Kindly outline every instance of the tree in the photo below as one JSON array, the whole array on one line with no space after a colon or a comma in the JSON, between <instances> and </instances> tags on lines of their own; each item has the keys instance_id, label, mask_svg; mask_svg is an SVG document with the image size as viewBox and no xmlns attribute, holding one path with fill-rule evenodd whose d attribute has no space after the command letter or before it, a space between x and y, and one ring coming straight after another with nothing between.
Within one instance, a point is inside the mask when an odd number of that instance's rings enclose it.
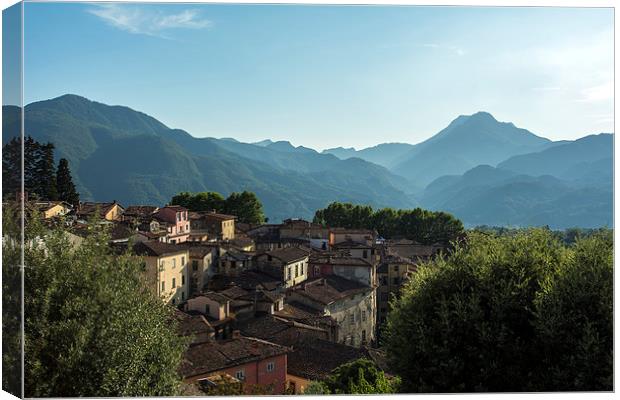
<instances>
[{"instance_id":1,"label":"tree","mask_svg":"<svg viewBox=\"0 0 620 400\"><path fill-rule=\"evenodd\" d=\"M447 213L430 211L419 208L411 210L397 210L386 208L375 211L369 206L356 205L348 203L333 202L325 208L316 211L313 221L325 226L355 229L375 229L383 238L405 237L423 244L433 244L438 243L446 245L462 236L464 229L461 221Z\"/></svg>"},{"instance_id":2,"label":"tree","mask_svg":"<svg viewBox=\"0 0 620 400\"><path fill-rule=\"evenodd\" d=\"M262 204L254 193L246 191L239 193L233 192L225 201L225 212L237 216L239 222L251 224L262 224L265 220Z\"/></svg>"},{"instance_id":3,"label":"tree","mask_svg":"<svg viewBox=\"0 0 620 400\"><path fill-rule=\"evenodd\" d=\"M390 367L401 377L404 392L536 391L563 390L611 390L612 374L611 362L612 344L611 305L612 245L600 237L588 238L571 247L566 247L549 230L537 229L500 237L474 232L468 235L466 243L457 244L450 254L419 266L416 274L402 289L400 298L393 301L384 337Z\"/></svg>"},{"instance_id":4,"label":"tree","mask_svg":"<svg viewBox=\"0 0 620 400\"><path fill-rule=\"evenodd\" d=\"M35 165L38 182L36 193L44 199L47 200L58 200L58 193L56 185L56 170L54 160L54 145L48 142L47 144L39 146L39 154Z\"/></svg>"},{"instance_id":5,"label":"tree","mask_svg":"<svg viewBox=\"0 0 620 400\"><path fill-rule=\"evenodd\" d=\"M389 380L382 371L378 370L376 366L372 361L363 358L340 366L333 370L329 377L323 382L330 393L339 394L379 394L396 393L398 390L398 379Z\"/></svg>"},{"instance_id":6,"label":"tree","mask_svg":"<svg viewBox=\"0 0 620 400\"><path fill-rule=\"evenodd\" d=\"M326 385L322 382L318 381L312 381L308 383L303 392L304 395L323 395L330 394L330 392Z\"/></svg>"},{"instance_id":7,"label":"tree","mask_svg":"<svg viewBox=\"0 0 620 400\"><path fill-rule=\"evenodd\" d=\"M114 255L107 245L109 235L104 231L95 231L78 246L73 248L62 228L44 229L37 217L27 221L24 257L26 267L24 292L25 302L25 393L26 397L167 396L176 394L181 380L176 372L187 343L177 336L172 311L146 286L140 258L130 254Z\"/></svg>"},{"instance_id":8,"label":"tree","mask_svg":"<svg viewBox=\"0 0 620 400\"><path fill-rule=\"evenodd\" d=\"M22 178L21 174L22 152L22 142L20 137L14 137L2 148L2 167L3 171L2 180L2 186L3 198L15 199L15 194L21 192L21 184Z\"/></svg>"},{"instance_id":9,"label":"tree","mask_svg":"<svg viewBox=\"0 0 620 400\"><path fill-rule=\"evenodd\" d=\"M66 202L75 206L75 205L79 204L79 195L77 192L74 184L72 178L67 159L62 158L59 161L58 167L56 175L56 185L58 193L58 199Z\"/></svg>"}]
</instances>

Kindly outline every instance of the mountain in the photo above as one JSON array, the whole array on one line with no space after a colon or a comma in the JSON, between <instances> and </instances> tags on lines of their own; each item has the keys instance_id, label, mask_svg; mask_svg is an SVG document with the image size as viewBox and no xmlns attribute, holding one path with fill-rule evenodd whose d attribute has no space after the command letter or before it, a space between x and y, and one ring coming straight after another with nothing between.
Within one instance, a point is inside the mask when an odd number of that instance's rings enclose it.
<instances>
[{"instance_id":1,"label":"mountain","mask_svg":"<svg viewBox=\"0 0 620 400\"><path fill-rule=\"evenodd\" d=\"M479 112L470 116L460 116L453 121L444 129L434 136L423 142L418 144L394 161L391 171L421 185L425 186L437 178L444 175L459 175L476 166L486 164L494 166L512 156L541 150L553 144L550 140L537 136L527 130L518 128L512 123L498 122L491 114L484 112Z\"/></svg>"},{"instance_id":2,"label":"mountain","mask_svg":"<svg viewBox=\"0 0 620 400\"><path fill-rule=\"evenodd\" d=\"M536 226L547 225L555 229L563 229L571 227L590 227L613 226L613 188L610 180L594 179L588 182L565 180L549 175L529 176L505 169L488 166L476 167L459 176L445 176L437 179L426 187L421 202L423 206L432 209L448 211L462 220L466 226L486 225L505 226Z\"/></svg>"},{"instance_id":3,"label":"mountain","mask_svg":"<svg viewBox=\"0 0 620 400\"><path fill-rule=\"evenodd\" d=\"M340 160L334 156L320 154L312 150L276 142L263 147L228 139L196 138L182 130L169 128L150 116L123 106L110 106L75 95L65 95L58 98L29 104L25 109L25 133L38 140L55 143L57 159L63 157L69 160L76 185L83 199L103 201L115 199L125 205L142 203L164 205L178 191L193 191L214 190L226 195L233 191L250 190L256 192L263 202L267 216L272 220L294 217L311 218L315 210L323 207L332 201L351 201L379 206L408 207L416 205L397 185L407 186L403 179L390 173L387 169L361 160ZM3 106L3 142L19 131L19 119L14 114L20 110Z\"/></svg>"},{"instance_id":4,"label":"mountain","mask_svg":"<svg viewBox=\"0 0 620 400\"><path fill-rule=\"evenodd\" d=\"M539 152L514 156L498 164L498 168L509 170L519 173L537 176L546 174L569 180L587 180L597 173L603 174L610 180L613 169L613 135L602 133L597 135L590 135L577 140L552 147Z\"/></svg>"},{"instance_id":5,"label":"mountain","mask_svg":"<svg viewBox=\"0 0 620 400\"><path fill-rule=\"evenodd\" d=\"M353 147L349 148L340 147L323 150L323 153L328 154L332 154L341 159L346 159L356 157L389 168L393 166L395 160L401 157L414 148L416 146L406 143L384 143L357 151Z\"/></svg>"},{"instance_id":6,"label":"mountain","mask_svg":"<svg viewBox=\"0 0 620 400\"><path fill-rule=\"evenodd\" d=\"M273 141L269 139L266 139L261 141L252 143L253 144L259 146L263 146L261 147L267 146L273 143Z\"/></svg>"}]
</instances>

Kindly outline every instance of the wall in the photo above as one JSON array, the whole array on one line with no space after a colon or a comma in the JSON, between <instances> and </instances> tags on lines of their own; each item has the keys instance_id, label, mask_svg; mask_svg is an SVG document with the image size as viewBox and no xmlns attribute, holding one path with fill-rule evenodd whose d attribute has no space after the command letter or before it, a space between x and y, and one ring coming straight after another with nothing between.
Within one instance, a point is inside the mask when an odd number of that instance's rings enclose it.
<instances>
[{"instance_id":1,"label":"wall","mask_svg":"<svg viewBox=\"0 0 620 400\"><path fill-rule=\"evenodd\" d=\"M189 278L187 273L189 258L189 252L186 250L182 252L159 257L158 261L159 271L158 287L159 295L163 298L165 302L175 305L187 299L189 294ZM163 291L160 283L165 282L165 286ZM172 287L173 278L175 281L176 288ZM161 268L163 262L163 269Z\"/></svg>"},{"instance_id":2,"label":"wall","mask_svg":"<svg viewBox=\"0 0 620 400\"><path fill-rule=\"evenodd\" d=\"M199 296L190 299L187 301L186 310L189 311L196 311L201 313L206 314L206 306L209 305L209 311L208 315L213 318L220 320L226 318L229 314L229 304L224 305L212 300L205 296Z\"/></svg>"}]
</instances>

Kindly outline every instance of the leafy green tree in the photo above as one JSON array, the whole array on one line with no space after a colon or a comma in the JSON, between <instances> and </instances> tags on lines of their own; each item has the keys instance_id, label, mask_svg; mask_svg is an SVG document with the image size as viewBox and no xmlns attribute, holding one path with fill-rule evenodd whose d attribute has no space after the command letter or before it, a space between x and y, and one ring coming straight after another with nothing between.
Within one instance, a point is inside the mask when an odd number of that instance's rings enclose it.
<instances>
[{"instance_id":1,"label":"leafy green tree","mask_svg":"<svg viewBox=\"0 0 620 400\"><path fill-rule=\"evenodd\" d=\"M330 392L326 385L322 382L318 381L311 381L305 388L303 394L306 395L323 395L330 394Z\"/></svg>"},{"instance_id":2,"label":"leafy green tree","mask_svg":"<svg viewBox=\"0 0 620 400\"><path fill-rule=\"evenodd\" d=\"M396 393L398 390L399 379L389 380L382 371L378 370L376 366L372 361L363 358L337 367L323 383L331 393L338 394L379 394Z\"/></svg>"},{"instance_id":3,"label":"leafy green tree","mask_svg":"<svg viewBox=\"0 0 620 400\"><path fill-rule=\"evenodd\" d=\"M464 229L461 221L447 213L430 211L419 208L411 210L397 210L386 208L375 211L369 206L356 205L348 203L333 202L325 208L316 211L313 221L325 226L358 229L375 229L384 238L405 237L426 244L440 243L446 245L462 236Z\"/></svg>"},{"instance_id":4,"label":"leafy green tree","mask_svg":"<svg viewBox=\"0 0 620 400\"><path fill-rule=\"evenodd\" d=\"M216 192L199 192L194 195L191 199L190 204L190 209L193 211L213 211L211 210L222 211L225 207L225 201L224 197L220 194Z\"/></svg>"},{"instance_id":5,"label":"leafy green tree","mask_svg":"<svg viewBox=\"0 0 620 400\"><path fill-rule=\"evenodd\" d=\"M63 158L59 160L58 168L56 175L56 185L58 193L58 199L66 202L70 204L75 205L79 204L79 195L76 190L71 174L68 163L69 162Z\"/></svg>"},{"instance_id":6,"label":"leafy green tree","mask_svg":"<svg viewBox=\"0 0 620 400\"><path fill-rule=\"evenodd\" d=\"M2 259L2 383L2 389L18 397L23 397L21 385L21 343L23 338L21 328L22 316L21 263L22 240L21 233L21 216L20 203L13 200L2 205L3 216L2 221L3 244Z\"/></svg>"},{"instance_id":7,"label":"leafy green tree","mask_svg":"<svg viewBox=\"0 0 620 400\"><path fill-rule=\"evenodd\" d=\"M477 232L469 234L466 243L456 245L450 254L420 266L417 272L402 290L400 299L393 301L384 335L390 367L402 378L403 391L408 392L540 391L559 390L611 390L612 372L610 359L612 351L611 306L612 246L599 237L586 238L573 247L566 247L549 230L537 229L499 237Z\"/></svg>"},{"instance_id":8,"label":"leafy green tree","mask_svg":"<svg viewBox=\"0 0 620 400\"><path fill-rule=\"evenodd\" d=\"M169 396L177 393L180 381L177 370L187 343L176 335L172 312L145 284L142 260L130 254L114 255L107 245L108 237L105 230L95 230L79 246L72 246L66 233L60 227L50 230L43 228L38 218L32 218L27 224L24 256L26 269L25 278L25 397Z\"/></svg>"},{"instance_id":9,"label":"leafy green tree","mask_svg":"<svg viewBox=\"0 0 620 400\"><path fill-rule=\"evenodd\" d=\"M240 192L242 193L233 192L225 201L225 207L224 211L229 214L237 216L239 222L251 224L259 224L264 223L265 217L262 204L255 194L247 191Z\"/></svg>"},{"instance_id":10,"label":"leafy green tree","mask_svg":"<svg viewBox=\"0 0 620 400\"><path fill-rule=\"evenodd\" d=\"M586 239L578 240L565 265L552 271L550 275L544 282L534 302L536 316L535 327L540 345L540 353L543 357L542 368L548 372L538 377L543 379L538 386L547 390L575 390L580 391L613 390L613 231L605 231Z\"/></svg>"}]
</instances>

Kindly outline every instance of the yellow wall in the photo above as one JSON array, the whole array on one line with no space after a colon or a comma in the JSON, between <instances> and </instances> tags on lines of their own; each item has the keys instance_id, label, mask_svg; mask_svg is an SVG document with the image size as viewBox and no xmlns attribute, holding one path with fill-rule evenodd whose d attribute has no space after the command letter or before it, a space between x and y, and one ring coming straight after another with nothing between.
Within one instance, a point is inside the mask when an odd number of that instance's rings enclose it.
<instances>
[{"instance_id":1,"label":"yellow wall","mask_svg":"<svg viewBox=\"0 0 620 400\"><path fill-rule=\"evenodd\" d=\"M189 279L188 272L189 255L188 251L184 251L177 253L164 255L159 257L145 257L147 267L147 271L151 271L149 278L149 284L156 289L157 295L161 297L164 302L178 304L189 297ZM172 280L174 279L176 288L172 288ZM183 276L185 276L185 282L183 285ZM164 287L162 291L162 282L164 282Z\"/></svg>"},{"instance_id":2,"label":"yellow wall","mask_svg":"<svg viewBox=\"0 0 620 400\"><path fill-rule=\"evenodd\" d=\"M292 383L293 384L295 385L295 394L303 394L304 391L308 384L309 384L310 380L304 378L289 374L287 374L287 386L290 387Z\"/></svg>"},{"instance_id":3,"label":"yellow wall","mask_svg":"<svg viewBox=\"0 0 620 400\"><path fill-rule=\"evenodd\" d=\"M120 219L121 215L121 209L119 205L115 204L105 215L105 219L111 221L117 220Z\"/></svg>"}]
</instances>

